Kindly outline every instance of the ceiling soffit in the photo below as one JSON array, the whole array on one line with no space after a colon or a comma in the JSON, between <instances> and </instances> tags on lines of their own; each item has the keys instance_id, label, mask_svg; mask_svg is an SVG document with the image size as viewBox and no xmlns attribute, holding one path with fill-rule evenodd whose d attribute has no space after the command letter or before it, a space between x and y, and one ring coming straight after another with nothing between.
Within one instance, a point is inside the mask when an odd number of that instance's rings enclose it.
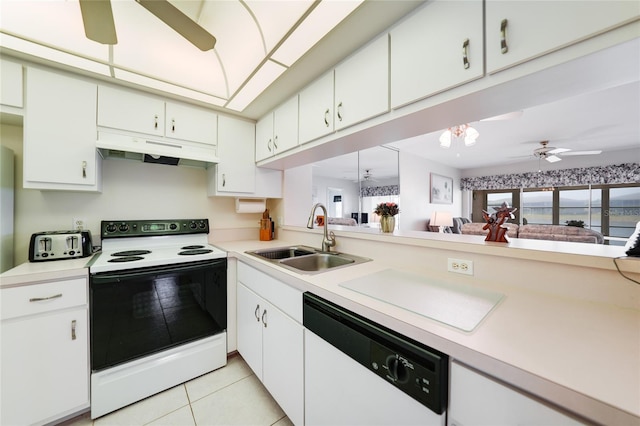
<instances>
[{"instance_id":1,"label":"ceiling soffit","mask_svg":"<svg viewBox=\"0 0 640 426\"><path fill-rule=\"evenodd\" d=\"M240 112L329 31L360 5L360 0L325 1L299 0L294 1L256 0L171 0L172 4L217 38L214 50L201 51L133 0L111 0L118 42L112 46L100 44L87 39L85 35L78 0L44 0L0 1L0 45L12 50L130 83L137 84ZM328 24L325 29L319 27L318 20Z\"/></svg>"}]
</instances>

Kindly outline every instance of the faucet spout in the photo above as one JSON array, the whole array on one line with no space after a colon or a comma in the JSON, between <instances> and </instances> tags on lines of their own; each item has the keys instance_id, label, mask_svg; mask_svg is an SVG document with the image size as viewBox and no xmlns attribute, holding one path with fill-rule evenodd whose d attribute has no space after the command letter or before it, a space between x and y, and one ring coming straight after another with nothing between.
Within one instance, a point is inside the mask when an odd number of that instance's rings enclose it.
<instances>
[{"instance_id":1,"label":"faucet spout","mask_svg":"<svg viewBox=\"0 0 640 426\"><path fill-rule=\"evenodd\" d=\"M306 228L313 229L314 218L315 212L319 206L322 210L325 218L323 227L324 231L323 239L322 244L322 252L329 252L331 247L333 247L336 245L335 236L334 232L332 230L329 234L328 229L328 219L327 210L325 206L321 203L317 203L312 207Z\"/></svg>"}]
</instances>

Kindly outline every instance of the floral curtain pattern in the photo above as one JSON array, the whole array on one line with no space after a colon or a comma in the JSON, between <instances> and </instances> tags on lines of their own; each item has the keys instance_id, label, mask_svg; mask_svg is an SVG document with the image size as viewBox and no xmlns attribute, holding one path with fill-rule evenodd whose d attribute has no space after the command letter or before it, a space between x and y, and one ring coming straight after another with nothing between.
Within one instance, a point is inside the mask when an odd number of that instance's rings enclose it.
<instances>
[{"instance_id":1,"label":"floral curtain pattern","mask_svg":"<svg viewBox=\"0 0 640 426\"><path fill-rule=\"evenodd\" d=\"M381 186L363 187L360 190L360 196L363 197L388 196L395 195L399 195L399 185L389 185L385 186Z\"/></svg>"},{"instance_id":2,"label":"floral curtain pattern","mask_svg":"<svg viewBox=\"0 0 640 426\"><path fill-rule=\"evenodd\" d=\"M576 186L592 184L613 184L636 183L640 182L640 163L625 163L625 164L605 166L589 167L547 171L487 176L467 178L461 178L461 190L493 190L521 188L540 188L554 186Z\"/></svg>"}]
</instances>

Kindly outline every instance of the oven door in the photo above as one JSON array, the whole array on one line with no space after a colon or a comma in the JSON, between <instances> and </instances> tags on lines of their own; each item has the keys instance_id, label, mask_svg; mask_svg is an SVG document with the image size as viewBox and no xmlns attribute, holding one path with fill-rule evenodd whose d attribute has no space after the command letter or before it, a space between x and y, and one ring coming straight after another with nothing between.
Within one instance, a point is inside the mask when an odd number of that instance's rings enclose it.
<instances>
[{"instance_id":1,"label":"oven door","mask_svg":"<svg viewBox=\"0 0 640 426\"><path fill-rule=\"evenodd\" d=\"M91 360L91 367L94 372L224 331L227 326L226 258L192 263L94 274L90 278Z\"/></svg>"}]
</instances>

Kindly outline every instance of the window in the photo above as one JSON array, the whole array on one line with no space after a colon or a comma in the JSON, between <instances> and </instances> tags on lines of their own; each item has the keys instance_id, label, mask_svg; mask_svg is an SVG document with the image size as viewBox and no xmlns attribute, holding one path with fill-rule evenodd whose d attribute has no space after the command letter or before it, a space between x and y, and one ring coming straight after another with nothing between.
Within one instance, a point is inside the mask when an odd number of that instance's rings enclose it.
<instances>
[{"instance_id":1,"label":"window","mask_svg":"<svg viewBox=\"0 0 640 426\"><path fill-rule=\"evenodd\" d=\"M609 207L605 212L605 216L608 221L609 231L608 235L614 237L622 237L627 238L631 236L635 228L636 223L640 221L640 187L614 187L609 189Z\"/></svg>"},{"instance_id":2,"label":"window","mask_svg":"<svg viewBox=\"0 0 640 426\"><path fill-rule=\"evenodd\" d=\"M513 206L513 199L512 192L503 192L501 193L487 193L487 208L486 210L490 213L494 211L493 207L500 207L505 201L509 206Z\"/></svg>"},{"instance_id":3,"label":"window","mask_svg":"<svg viewBox=\"0 0 640 426\"><path fill-rule=\"evenodd\" d=\"M553 191L527 191L522 193L522 210L523 224L553 224Z\"/></svg>"},{"instance_id":4,"label":"window","mask_svg":"<svg viewBox=\"0 0 640 426\"><path fill-rule=\"evenodd\" d=\"M585 227L601 232L602 228L602 189L566 189L559 191L559 224L569 224L570 222L581 221Z\"/></svg>"}]
</instances>

